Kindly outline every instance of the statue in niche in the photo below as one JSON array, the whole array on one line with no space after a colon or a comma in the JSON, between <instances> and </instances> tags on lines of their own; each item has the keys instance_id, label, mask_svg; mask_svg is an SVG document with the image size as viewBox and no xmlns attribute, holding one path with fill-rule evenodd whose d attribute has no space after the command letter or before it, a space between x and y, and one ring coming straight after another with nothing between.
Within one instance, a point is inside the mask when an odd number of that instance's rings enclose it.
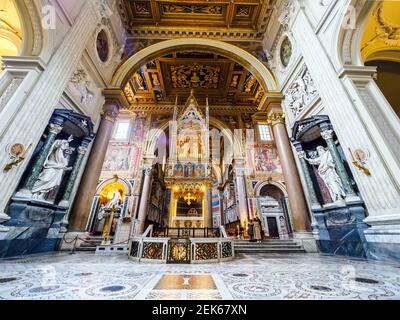
<instances>
[{"instance_id":1,"label":"statue in niche","mask_svg":"<svg viewBox=\"0 0 400 320\"><path fill-rule=\"evenodd\" d=\"M73 149L69 145L73 138L71 135L67 140L56 140L53 145L49 154L44 164L43 169L39 176L38 180L36 181L32 190L34 200L35 199L42 200L46 200L46 196L52 191L59 187L62 181L62 178L65 171L71 171L73 167L68 167L69 158L71 153Z\"/></svg>"},{"instance_id":2,"label":"statue in niche","mask_svg":"<svg viewBox=\"0 0 400 320\"><path fill-rule=\"evenodd\" d=\"M335 164L332 157L331 153L322 146L317 146L317 152L318 156L316 158L312 159L305 157L306 161L313 165L318 165L318 171L319 175L324 182L328 189L332 199L335 202L343 200L346 195L340 178L337 173Z\"/></svg>"},{"instance_id":3,"label":"statue in niche","mask_svg":"<svg viewBox=\"0 0 400 320\"><path fill-rule=\"evenodd\" d=\"M104 219L104 223L102 229L102 237L107 240L111 232L113 225L115 227L114 218L118 218L119 213L122 206L122 198L120 189L113 192L111 200L105 205L101 206L98 216L98 220L99 222Z\"/></svg>"}]
</instances>

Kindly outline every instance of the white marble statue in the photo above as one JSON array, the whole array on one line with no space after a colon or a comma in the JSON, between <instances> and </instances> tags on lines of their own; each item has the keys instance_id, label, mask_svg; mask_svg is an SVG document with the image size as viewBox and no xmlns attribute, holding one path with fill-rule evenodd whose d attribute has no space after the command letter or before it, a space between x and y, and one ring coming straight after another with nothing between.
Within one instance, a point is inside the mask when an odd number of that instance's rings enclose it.
<instances>
[{"instance_id":1,"label":"white marble statue","mask_svg":"<svg viewBox=\"0 0 400 320\"><path fill-rule=\"evenodd\" d=\"M336 167L332 157L331 153L322 146L318 146L317 149L318 157L313 159L305 158L310 164L314 165L318 165L318 172L327 187L334 202L343 200L346 195L341 181L336 171Z\"/></svg>"},{"instance_id":2,"label":"white marble statue","mask_svg":"<svg viewBox=\"0 0 400 320\"><path fill-rule=\"evenodd\" d=\"M73 140L72 136L67 140L56 140L53 145L49 154L44 164L43 169L39 176L38 180L36 181L32 190L33 198L41 200L46 200L46 195L48 195L51 191L60 186L64 172L65 171L71 171L72 167L68 167L69 155L72 151L69 144Z\"/></svg>"},{"instance_id":3,"label":"white marble statue","mask_svg":"<svg viewBox=\"0 0 400 320\"><path fill-rule=\"evenodd\" d=\"M108 209L109 210L118 208L120 205L121 200L122 202L122 197L119 191L118 190L114 192L111 199L106 205L102 206L98 215L98 219L101 220L103 219L106 214L106 210Z\"/></svg>"}]
</instances>

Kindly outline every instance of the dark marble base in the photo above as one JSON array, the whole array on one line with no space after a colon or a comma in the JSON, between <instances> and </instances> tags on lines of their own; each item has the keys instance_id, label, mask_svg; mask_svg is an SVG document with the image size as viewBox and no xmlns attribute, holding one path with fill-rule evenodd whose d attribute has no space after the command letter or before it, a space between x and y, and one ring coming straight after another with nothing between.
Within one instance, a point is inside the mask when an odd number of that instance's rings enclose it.
<instances>
[{"instance_id":1,"label":"dark marble base","mask_svg":"<svg viewBox=\"0 0 400 320\"><path fill-rule=\"evenodd\" d=\"M396 243L388 243L372 242L368 242L369 248L369 258L377 260L394 260L399 261L400 259L400 244Z\"/></svg>"},{"instance_id":2,"label":"dark marble base","mask_svg":"<svg viewBox=\"0 0 400 320\"><path fill-rule=\"evenodd\" d=\"M368 258L368 244L365 239L364 230L369 227L362 221L365 217L365 211L363 202L359 201L335 206L330 206L329 208L313 209L315 219L318 223L319 235L319 240L317 241L320 251L324 253L362 258Z\"/></svg>"},{"instance_id":3,"label":"dark marble base","mask_svg":"<svg viewBox=\"0 0 400 320\"><path fill-rule=\"evenodd\" d=\"M0 257L15 257L15 256L54 251L58 249L60 242L60 234L61 222L67 210L54 205L40 202L19 200L13 200L8 213L11 219L4 225L10 228L10 231L1 234L0 243Z\"/></svg>"}]
</instances>

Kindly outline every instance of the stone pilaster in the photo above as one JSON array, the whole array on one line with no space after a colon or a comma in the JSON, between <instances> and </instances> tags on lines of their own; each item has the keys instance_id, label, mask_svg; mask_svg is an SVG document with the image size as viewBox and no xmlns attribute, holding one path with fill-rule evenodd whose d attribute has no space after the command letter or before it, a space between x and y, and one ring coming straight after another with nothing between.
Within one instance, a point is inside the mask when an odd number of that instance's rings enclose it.
<instances>
[{"instance_id":1,"label":"stone pilaster","mask_svg":"<svg viewBox=\"0 0 400 320\"><path fill-rule=\"evenodd\" d=\"M245 222L249 219L249 215L247 201L246 190L245 175L245 171L244 164L236 164L235 170L236 180L236 184L239 206L239 213L241 225L243 226ZM237 159L234 160L237 161Z\"/></svg>"},{"instance_id":2,"label":"stone pilaster","mask_svg":"<svg viewBox=\"0 0 400 320\"><path fill-rule=\"evenodd\" d=\"M4 150L7 145L16 141L22 141L26 145L32 144L36 145L49 120L53 111L70 79L71 75L76 68L88 41L102 19L104 10L104 5L98 7L98 2L94 0L85 1L79 15L70 29L62 40L45 69L41 74L36 83L27 94L22 106L16 114L9 120L9 124L6 129L2 132L2 138L0 144L0 149ZM0 212L2 212L7 205L10 198L14 192L25 169L28 161L26 161L18 168L0 177L0 188L1 192L0 203ZM2 168L7 160L5 156L0 159L0 165ZM28 159L32 155L28 154Z\"/></svg>"},{"instance_id":3,"label":"stone pilaster","mask_svg":"<svg viewBox=\"0 0 400 320\"><path fill-rule=\"evenodd\" d=\"M138 213L139 226L138 229L139 234L141 234L145 231L144 228L147 215L147 211L150 193L151 187L151 183L153 163L155 157L144 157L144 167L143 172L144 172L142 185L143 185L140 201Z\"/></svg>"}]
</instances>

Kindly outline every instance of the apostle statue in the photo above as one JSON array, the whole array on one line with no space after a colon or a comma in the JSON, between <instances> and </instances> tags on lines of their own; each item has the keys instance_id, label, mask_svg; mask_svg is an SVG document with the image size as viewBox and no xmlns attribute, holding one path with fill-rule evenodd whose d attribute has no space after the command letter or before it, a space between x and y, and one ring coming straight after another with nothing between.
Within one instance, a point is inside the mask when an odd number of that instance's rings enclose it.
<instances>
[{"instance_id":1,"label":"apostle statue","mask_svg":"<svg viewBox=\"0 0 400 320\"><path fill-rule=\"evenodd\" d=\"M62 178L65 171L71 171L72 167L68 167L69 157L72 152L72 149L69 144L73 139L72 135L66 140L62 140L60 139L55 141L46 160L44 164L43 169L34 185L32 190L33 198L41 200L46 200L46 196L52 191L59 187L62 181Z\"/></svg>"},{"instance_id":2,"label":"apostle statue","mask_svg":"<svg viewBox=\"0 0 400 320\"><path fill-rule=\"evenodd\" d=\"M102 236L104 239L103 244L109 244L110 240L110 235L112 228L114 224L114 218L118 218L118 214L122 205L122 198L120 190L114 191L111 199L106 205L102 206L98 215L98 220L100 221L104 218L105 220L103 226L102 232Z\"/></svg>"},{"instance_id":3,"label":"apostle statue","mask_svg":"<svg viewBox=\"0 0 400 320\"><path fill-rule=\"evenodd\" d=\"M313 159L305 158L310 164L314 165L318 165L318 171L319 175L324 182L327 187L332 198L334 202L343 200L346 195L340 178L337 173L335 164L332 157L331 153L322 146L318 146L317 151L318 157Z\"/></svg>"}]
</instances>

